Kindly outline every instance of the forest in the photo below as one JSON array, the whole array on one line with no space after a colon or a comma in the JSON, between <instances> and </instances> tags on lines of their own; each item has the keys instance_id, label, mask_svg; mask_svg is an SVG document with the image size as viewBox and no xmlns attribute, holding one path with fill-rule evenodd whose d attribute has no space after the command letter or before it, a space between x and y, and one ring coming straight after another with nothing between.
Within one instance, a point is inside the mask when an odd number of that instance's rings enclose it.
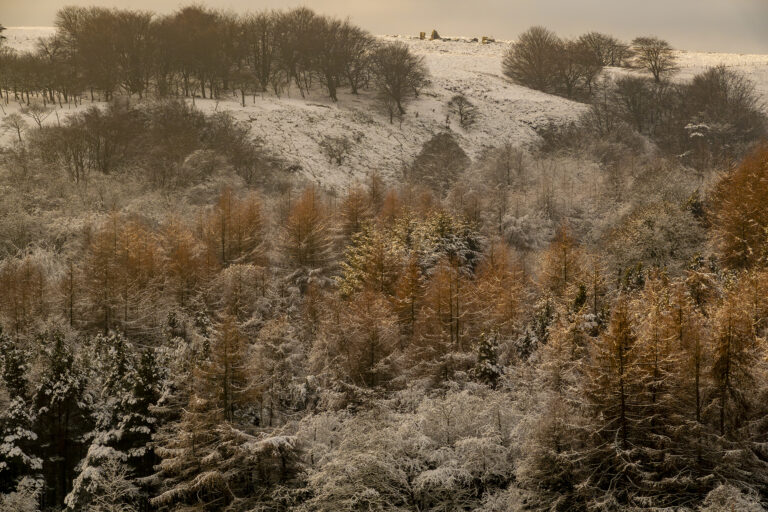
<instances>
[{"instance_id":1,"label":"forest","mask_svg":"<svg viewBox=\"0 0 768 512\"><path fill-rule=\"evenodd\" d=\"M199 110L201 101L270 102L291 94L343 105L347 94L368 100L377 122L395 126L430 94L430 69L408 43L381 39L350 23L303 8L240 15L190 5L170 14L67 6L56 13L55 33L24 53L0 45L0 512L85 511L99 512L546 511L762 512L768 508L768 111L751 78L725 66L712 67L687 80L676 79L676 53L667 41L645 35L627 43L594 31L571 40L534 26L506 46L497 72L512 84L578 101L580 112L574 122L536 126L536 144L496 139L474 159L458 137L483 123L474 98L458 90L444 106L447 124L396 170L397 181L376 172L360 173L342 189L311 181L229 112ZM341 165L361 139L351 133L323 138L320 147L333 165Z\"/></svg>"}]
</instances>

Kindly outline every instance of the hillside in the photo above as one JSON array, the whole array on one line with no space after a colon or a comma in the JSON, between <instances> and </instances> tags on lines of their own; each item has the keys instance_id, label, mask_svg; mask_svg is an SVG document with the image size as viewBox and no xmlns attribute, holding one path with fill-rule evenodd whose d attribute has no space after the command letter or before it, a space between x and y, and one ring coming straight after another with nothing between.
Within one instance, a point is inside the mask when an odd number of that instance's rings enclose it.
<instances>
[{"instance_id":1,"label":"hillside","mask_svg":"<svg viewBox=\"0 0 768 512\"><path fill-rule=\"evenodd\" d=\"M465 38L437 41L424 41L404 36L381 36L385 40L405 41L414 52L424 57L431 73L432 85L410 106L402 124L390 124L385 114L378 111L373 93L364 91L358 96L343 92L337 103L331 102L323 91L302 99L295 88L279 98L270 94L248 99L244 108L237 97L218 100L195 100L196 106L206 112L229 111L238 119L250 123L253 135L261 140L307 180L329 188L342 188L374 171L391 181L398 181L401 167L413 158L425 141L446 128L446 104L453 95L463 93L478 107L479 119L475 127L467 131L452 123L450 127L467 153L474 158L487 149L509 141L525 147L537 139L536 128L571 121L587 107L581 104L513 84L501 74L501 61L507 42L498 42L484 45ZM738 69L755 81L758 91L768 100L768 55L749 55L679 51L680 69L677 79L688 79L705 68L723 63ZM51 27L18 27L7 29L7 45L20 51L33 49L36 39L53 32ZM340 165L330 162L319 146L325 136L349 136L355 143L347 159ZM625 69L609 69L608 73L626 73ZM5 141L12 135L7 133L1 138ZM12 104L6 111L11 112L15 108ZM46 122L55 122L55 115ZM74 110L65 108L63 114Z\"/></svg>"}]
</instances>

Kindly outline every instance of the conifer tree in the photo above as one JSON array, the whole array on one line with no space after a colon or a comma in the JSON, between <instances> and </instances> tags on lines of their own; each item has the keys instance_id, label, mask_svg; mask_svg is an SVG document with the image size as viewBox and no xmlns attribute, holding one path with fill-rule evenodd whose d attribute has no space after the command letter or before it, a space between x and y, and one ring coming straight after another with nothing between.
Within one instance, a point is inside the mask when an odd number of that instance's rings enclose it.
<instances>
[{"instance_id":1,"label":"conifer tree","mask_svg":"<svg viewBox=\"0 0 768 512\"><path fill-rule=\"evenodd\" d=\"M496 388L499 380L503 374L503 369L499 364L496 343L496 336L483 333L477 345L477 360L472 372L475 379L482 383L487 385L492 388Z\"/></svg>"},{"instance_id":2,"label":"conifer tree","mask_svg":"<svg viewBox=\"0 0 768 512\"><path fill-rule=\"evenodd\" d=\"M585 418L580 395L580 383L584 361L589 344L589 339L583 323L569 321L565 315L558 315L558 319L553 326L547 343L539 346L537 351L540 361L535 374L537 394L533 397L534 409L524 421L527 431L521 460L516 469L517 476L522 486L532 491L532 501L540 508L558 511L577 510L583 507L583 497L579 495L578 486L583 476L581 469L580 458L585 453L592 423Z\"/></svg>"},{"instance_id":3,"label":"conifer tree","mask_svg":"<svg viewBox=\"0 0 768 512\"><path fill-rule=\"evenodd\" d=\"M395 285L399 277L403 248L390 234L370 223L365 223L360 229L358 233L353 236L352 242L347 248L344 260L341 264L342 275L339 279L340 290L343 295L349 295L360 290L371 290L392 296L395 292Z\"/></svg>"},{"instance_id":4,"label":"conifer tree","mask_svg":"<svg viewBox=\"0 0 768 512\"><path fill-rule=\"evenodd\" d=\"M620 507L630 504L638 491L637 484L641 479L634 449L636 442L642 442L643 409L639 395L641 391L638 375L638 356L637 337L628 298L621 295L616 301L607 331L594 340L592 344L589 364L586 369L584 390L588 401L592 424L583 465L585 480L580 483L586 498L595 505Z\"/></svg>"},{"instance_id":5,"label":"conifer tree","mask_svg":"<svg viewBox=\"0 0 768 512\"><path fill-rule=\"evenodd\" d=\"M0 414L0 494L14 491L21 485L28 485L37 481L36 487L40 484L40 471L42 467L42 460L36 456L37 434L33 431L34 419L32 413L27 378L30 367L28 361L29 355L7 336L3 334L0 327L0 368L2 372L2 383L8 398Z\"/></svg>"},{"instance_id":6,"label":"conifer tree","mask_svg":"<svg viewBox=\"0 0 768 512\"><path fill-rule=\"evenodd\" d=\"M146 501L146 493L141 493L139 479L148 476L152 471L154 460L153 451L150 445L151 437L157 426L157 420L149 410L159 400L159 386L157 370L152 351L145 351L139 359L132 346L121 333L96 336L93 343L95 352L99 355L92 382L100 387L95 391L97 398L94 411L95 427L90 436L91 442L86 455L79 465L79 473L74 481L72 490L66 499L68 507L75 510L96 505L100 495L107 493L105 486L119 486L124 493L122 500L117 500L117 495L111 497L113 506L121 504L125 507L136 505Z\"/></svg>"},{"instance_id":7,"label":"conifer tree","mask_svg":"<svg viewBox=\"0 0 768 512\"><path fill-rule=\"evenodd\" d=\"M290 264L293 269L315 270L324 268L330 261L332 249L332 241L328 216L323 205L319 192L311 187L306 189L291 210L290 214L283 227L283 246Z\"/></svg>"},{"instance_id":8,"label":"conifer tree","mask_svg":"<svg viewBox=\"0 0 768 512\"><path fill-rule=\"evenodd\" d=\"M584 256L582 250L571 235L567 226L562 225L542 259L541 265L542 283L545 289L559 299L567 300L574 295L578 284L582 282L584 270Z\"/></svg>"},{"instance_id":9,"label":"conifer tree","mask_svg":"<svg viewBox=\"0 0 768 512\"><path fill-rule=\"evenodd\" d=\"M86 387L85 371L76 364L73 352L60 332L52 331L43 335L40 341L44 344L46 349L42 374L34 393L33 401L35 405L36 416L35 429L39 439L40 455L43 460L43 473L46 483L46 491L42 502L47 506L62 506L74 480L76 465L85 454L86 446L84 436L91 431L92 423L84 394Z\"/></svg>"}]
</instances>

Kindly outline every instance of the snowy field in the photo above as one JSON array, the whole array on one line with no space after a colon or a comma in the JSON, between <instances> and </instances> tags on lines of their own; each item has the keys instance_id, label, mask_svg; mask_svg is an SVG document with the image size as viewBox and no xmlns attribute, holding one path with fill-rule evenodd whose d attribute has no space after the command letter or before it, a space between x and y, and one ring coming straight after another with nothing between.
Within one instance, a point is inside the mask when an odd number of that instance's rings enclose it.
<instances>
[{"instance_id":1,"label":"snowy field","mask_svg":"<svg viewBox=\"0 0 768 512\"><path fill-rule=\"evenodd\" d=\"M402 123L390 124L386 115L378 110L372 94L363 92L360 96L341 94L337 103L330 102L321 90L302 99L294 88L279 98L269 95L248 98L244 108L236 97L217 100L196 100L195 105L206 112L229 111L238 119L250 124L253 135L263 140L267 147L285 159L309 180L326 187L343 188L375 171L390 180L397 180L403 165L411 160L425 141L446 128L446 103L454 94L463 93L478 106L479 118L476 126L468 131L462 130L454 121L450 126L469 155L475 159L483 150L509 142L526 145L536 141L535 128L552 123L563 123L574 119L587 107L582 104L515 85L501 75L501 60L507 43L500 42L484 45L464 39L449 41L422 41L413 38L385 36L381 39L405 41L416 54L423 55L431 72L432 86L410 105ZM710 66L724 64L742 71L755 81L761 94L768 100L768 55L750 55L679 52L680 68L679 79L687 79ZM345 135L355 141L350 155L342 165L332 164L319 148L324 137ZM9 28L6 32L8 45L19 50L33 50L37 38L53 33L51 27ZM0 142L8 142L10 134L5 133ZM14 111L18 106L10 105L5 112ZM72 111L65 106L60 116ZM46 122L57 122L54 115Z\"/></svg>"}]
</instances>

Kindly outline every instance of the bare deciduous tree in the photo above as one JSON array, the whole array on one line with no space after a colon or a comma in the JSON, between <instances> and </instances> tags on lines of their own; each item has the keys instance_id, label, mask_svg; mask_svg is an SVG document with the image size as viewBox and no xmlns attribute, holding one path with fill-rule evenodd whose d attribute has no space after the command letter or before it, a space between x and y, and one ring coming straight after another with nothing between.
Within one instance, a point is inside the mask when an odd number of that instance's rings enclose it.
<instances>
[{"instance_id":1,"label":"bare deciduous tree","mask_svg":"<svg viewBox=\"0 0 768 512\"><path fill-rule=\"evenodd\" d=\"M590 32L579 37L578 41L587 49L602 66L623 66L627 64L627 59L631 57L631 52L628 45L616 39L615 37L597 32Z\"/></svg>"},{"instance_id":2,"label":"bare deciduous tree","mask_svg":"<svg viewBox=\"0 0 768 512\"><path fill-rule=\"evenodd\" d=\"M676 70L676 60L672 48L667 41L661 39L656 37L637 37L632 42L632 47L635 53L634 62L633 62L636 67L644 69L650 72L657 83Z\"/></svg>"},{"instance_id":3,"label":"bare deciduous tree","mask_svg":"<svg viewBox=\"0 0 768 512\"><path fill-rule=\"evenodd\" d=\"M19 113L12 113L5 116L0 124L0 127L5 131L12 131L16 133L19 143L22 143L22 133L27 130L28 126L26 122Z\"/></svg>"},{"instance_id":4,"label":"bare deciduous tree","mask_svg":"<svg viewBox=\"0 0 768 512\"><path fill-rule=\"evenodd\" d=\"M458 117L461 127L466 129L472 126L476 122L478 113L477 108L464 94L459 94L452 97L448 104L448 108L450 113Z\"/></svg>"},{"instance_id":5,"label":"bare deciduous tree","mask_svg":"<svg viewBox=\"0 0 768 512\"><path fill-rule=\"evenodd\" d=\"M53 109L42 104L42 103L36 101L27 106L25 106L20 109L21 113L32 119L39 128L42 128L42 122L50 116L53 111Z\"/></svg>"},{"instance_id":6,"label":"bare deciduous tree","mask_svg":"<svg viewBox=\"0 0 768 512\"><path fill-rule=\"evenodd\" d=\"M342 136L326 136L318 143L323 153L328 157L329 161L338 165L342 165L349 153L352 147L352 143L348 137Z\"/></svg>"},{"instance_id":7,"label":"bare deciduous tree","mask_svg":"<svg viewBox=\"0 0 768 512\"><path fill-rule=\"evenodd\" d=\"M553 83L556 56L560 47L559 38L552 31L540 26L530 28L519 37L517 41L510 46L503 59L502 64L503 73L517 83L524 86L543 91L550 91Z\"/></svg>"},{"instance_id":8,"label":"bare deciduous tree","mask_svg":"<svg viewBox=\"0 0 768 512\"><path fill-rule=\"evenodd\" d=\"M408 100L417 96L422 89L428 85L429 81L427 68L422 57L414 55L405 43L397 42L383 45L376 50L372 63L373 71L380 96L389 113L391 123L394 116L405 114L405 106Z\"/></svg>"}]
</instances>

